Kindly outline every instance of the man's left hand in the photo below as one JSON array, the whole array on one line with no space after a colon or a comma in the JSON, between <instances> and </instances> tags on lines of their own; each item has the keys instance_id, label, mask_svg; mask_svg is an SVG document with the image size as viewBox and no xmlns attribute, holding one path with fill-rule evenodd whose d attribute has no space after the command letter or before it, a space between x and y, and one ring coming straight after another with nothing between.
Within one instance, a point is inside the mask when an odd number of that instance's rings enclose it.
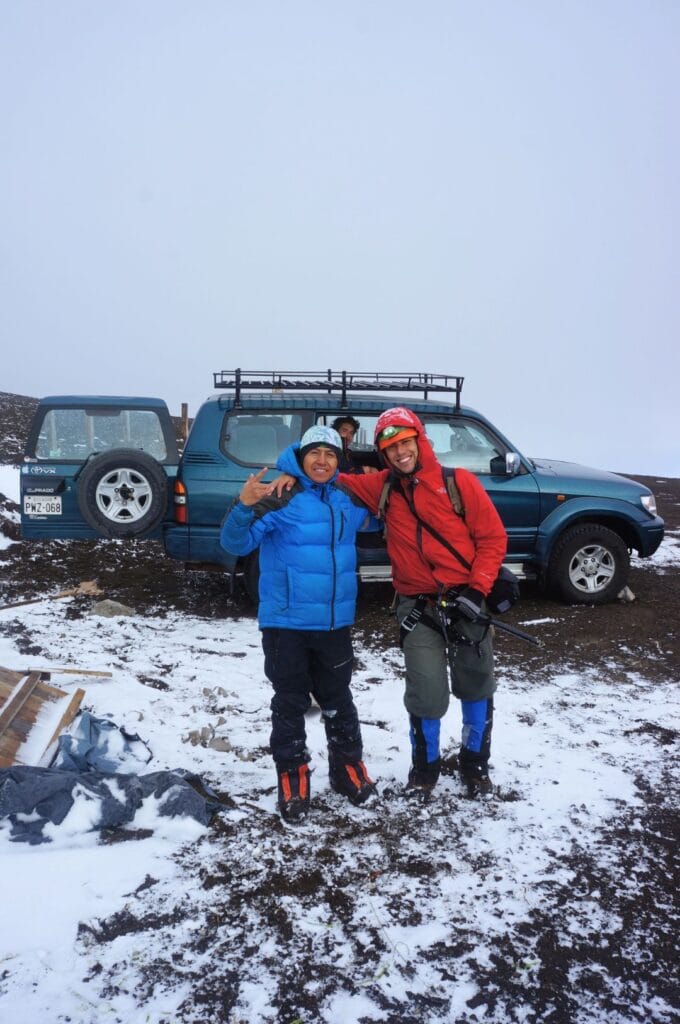
<instances>
[{"instance_id":1,"label":"man's left hand","mask_svg":"<svg viewBox=\"0 0 680 1024\"><path fill-rule=\"evenodd\" d=\"M484 595L479 591L474 588L466 587L457 596L453 604L454 609L463 617L469 621L476 622L483 617L482 606Z\"/></svg>"}]
</instances>

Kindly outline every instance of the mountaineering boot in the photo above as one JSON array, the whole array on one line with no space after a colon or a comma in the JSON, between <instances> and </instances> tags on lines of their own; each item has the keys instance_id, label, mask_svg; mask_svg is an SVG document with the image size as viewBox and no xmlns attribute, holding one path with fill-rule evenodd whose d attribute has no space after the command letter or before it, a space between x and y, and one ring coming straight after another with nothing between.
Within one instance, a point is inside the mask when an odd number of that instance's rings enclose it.
<instances>
[{"instance_id":1,"label":"mountaineering boot","mask_svg":"<svg viewBox=\"0 0 680 1024\"><path fill-rule=\"evenodd\" d=\"M310 795L310 773L307 763L285 770L281 768L278 772L278 808L284 822L297 824L305 819L309 811Z\"/></svg>"},{"instance_id":2,"label":"mountaineering boot","mask_svg":"<svg viewBox=\"0 0 680 1024\"><path fill-rule=\"evenodd\" d=\"M427 800L439 778L441 762L439 751L440 719L426 719L411 715L409 716L410 726L409 733L412 750L412 762L405 791L407 796Z\"/></svg>"},{"instance_id":3,"label":"mountaineering boot","mask_svg":"<svg viewBox=\"0 0 680 1024\"><path fill-rule=\"evenodd\" d=\"M467 793L468 797L472 798L489 794L493 792L493 786L488 771L488 766L479 762L470 761L460 764L460 776L467 787Z\"/></svg>"},{"instance_id":4,"label":"mountaineering boot","mask_svg":"<svg viewBox=\"0 0 680 1024\"><path fill-rule=\"evenodd\" d=\"M473 760L469 752L466 759L466 752L461 748L460 753L452 753L443 757L441 761L441 774L445 776L459 776L467 786L468 796L472 797L492 792L493 788L489 775L487 763Z\"/></svg>"},{"instance_id":5,"label":"mountaineering boot","mask_svg":"<svg viewBox=\"0 0 680 1024\"><path fill-rule=\"evenodd\" d=\"M330 785L333 790L347 797L353 805L360 806L370 800L377 792L376 784L368 776L363 760L350 763L336 764L330 767L329 772Z\"/></svg>"},{"instance_id":6,"label":"mountaineering boot","mask_svg":"<svg viewBox=\"0 0 680 1024\"><path fill-rule=\"evenodd\" d=\"M425 768L418 768L413 764L409 770L407 782L405 787L404 794L408 799L422 803L428 802L439 776L439 770L437 765L429 766Z\"/></svg>"}]
</instances>

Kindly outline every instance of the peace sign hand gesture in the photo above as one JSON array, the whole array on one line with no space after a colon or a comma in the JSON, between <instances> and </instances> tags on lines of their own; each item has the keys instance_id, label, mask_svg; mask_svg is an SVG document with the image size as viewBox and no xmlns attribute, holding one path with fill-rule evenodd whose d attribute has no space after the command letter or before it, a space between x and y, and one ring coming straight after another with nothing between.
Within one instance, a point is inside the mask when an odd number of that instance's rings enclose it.
<instances>
[{"instance_id":1,"label":"peace sign hand gesture","mask_svg":"<svg viewBox=\"0 0 680 1024\"><path fill-rule=\"evenodd\" d=\"M268 467L264 466L257 474L250 474L247 479L240 493L239 499L242 504L249 507L254 505L261 499L270 495L272 490L272 484L262 484L262 478L268 472Z\"/></svg>"}]
</instances>

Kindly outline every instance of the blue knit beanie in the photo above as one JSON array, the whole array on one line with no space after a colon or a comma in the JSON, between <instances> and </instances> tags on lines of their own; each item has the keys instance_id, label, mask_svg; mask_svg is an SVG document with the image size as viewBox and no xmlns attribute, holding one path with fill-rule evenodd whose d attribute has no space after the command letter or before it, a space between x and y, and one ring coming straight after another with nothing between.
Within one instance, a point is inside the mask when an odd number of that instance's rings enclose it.
<instances>
[{"instance_id":1,"label":"blue knit beanie","mask_svg":"<svg viewBox=\"0 0 680 1024\"><path fill-rule=\"evenodd\" d=\"M340 459L342 452L342 441L337 431L328 426L320 425L316 425L309 428L302 436L300 443L299 455L301 460L312 449L320 446L324 446L329 448L335 452L336 456Z\"/></svg>"}]
</instances>

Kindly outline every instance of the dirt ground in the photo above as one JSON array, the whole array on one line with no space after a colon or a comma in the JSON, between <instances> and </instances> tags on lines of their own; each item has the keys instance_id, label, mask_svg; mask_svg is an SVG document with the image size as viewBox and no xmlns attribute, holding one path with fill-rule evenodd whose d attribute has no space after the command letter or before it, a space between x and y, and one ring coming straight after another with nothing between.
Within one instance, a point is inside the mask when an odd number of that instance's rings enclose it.
<instances>
[{"instance_id":1,"label":"dirt ground","mask_svg":"<svg viewBox=\"0 0 680 1024\"><path fill-rule=\"evenodd\" d=\"M505 620L531 633L532 623L541 620L542 647L532 647L505 634L496 640L499 670L516 671L540 683L560 671L576 673L596 670L611 682L624 681L633 672L651 683L677 679L680 667L678 612L680 605L680 571L659 571L634 560L629 582L635 601L599 606L566 606L541 593L536 585L523 584L521 601ZM139 614L162 617L173 609L213 619L254 616L254 610L238 586L232 595L223 575L189 572L164 557L159 543L102 541L17 544L4 549L0 584L0 606L41 597L95 578L108 597L132 606ZM646 936L648 962L632 963L614 948L601 963L605 971L643 990L650 984L672 1001L675 954L672 930L667 925L678 883L672 856L678 834L678 814L669 764L668 790L648 790L644 833L631 850L626 868L629 823L624 814L612 824L607 840L620 852L623 871L637 871L638 884L631 890L615 884L603 897L621 916L624 934L627 926ZM564 952L555 945L555 922L538 917L532 923L546 968L535 997L536 1021L566 1024L571 1021L568 992L570 984ZM393 592L385 585L365 585L360 595L355 635L364 643L386 649L395 647L396 627L388 611ZM0 462L17 460L35 400L0 394L0 447ZM669 535L680 536L680 480L652 478L630 474L653 489ZM498 961L489 967L505 1004L522 995L522 981L511 973L502 978L503 965L516 962L516 953L499 950ZM0 532L18 541L17 508L0 495ZM106 942L115 934L149 927L149 922L113 918L97 941ZM0 629L13 637L20 652L33 654L30 636L22 637L19 620L4 616ZM583 889L607 887L607 880L594 875L592 862L573 863ZM669 721L667 728L654 727L652 737L640 726L640 743L653 741L669 748L678 735ZM634 1009L609 998L610 1021L644 1021ZM386 1007L384 1020L397 1024L430 1018L400 1015L394 1008ZM228 1020L206 990L206 1019ZM82 615L92 599L84 597L69 604L69 616ZM593 949L583 947L583 958L592 960ZM579 949L568 952L571 965ZM386 837L398 848L398 836ZM427 874L427 864L413 868ZM206 886L218 885L214 879L206 879ZM323 870L316 881L323 886ZM644 778L635 781L644 790ZM216 840L222 826L216 823Z\"/></svg>"}]
</instances>

